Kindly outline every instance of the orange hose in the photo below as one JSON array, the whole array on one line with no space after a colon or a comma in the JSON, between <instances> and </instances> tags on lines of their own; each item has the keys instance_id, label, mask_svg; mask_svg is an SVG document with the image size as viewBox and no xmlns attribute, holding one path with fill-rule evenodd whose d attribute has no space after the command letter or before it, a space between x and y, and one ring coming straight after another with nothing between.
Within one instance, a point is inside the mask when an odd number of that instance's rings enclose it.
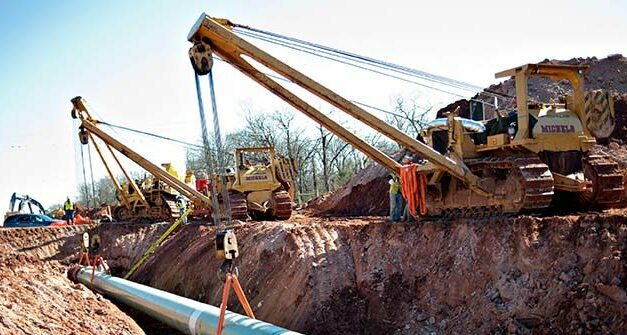
<instances>
[{"instance_id":1,"label":"orange hose","mask_svg":"<svg viewBox=\"0 0 627 335\"><path fill-rule=\"evenodd\" d=\"M410 214L415 217L417 216L416 209L420 208L420 215L425 215L427 210L426 205L426 188L427 180L425 174L417 174L416 171L417 165L414 164L402 166L400 171L401 179L401 192L409 207Z\"/></svg>"}]
</instances>

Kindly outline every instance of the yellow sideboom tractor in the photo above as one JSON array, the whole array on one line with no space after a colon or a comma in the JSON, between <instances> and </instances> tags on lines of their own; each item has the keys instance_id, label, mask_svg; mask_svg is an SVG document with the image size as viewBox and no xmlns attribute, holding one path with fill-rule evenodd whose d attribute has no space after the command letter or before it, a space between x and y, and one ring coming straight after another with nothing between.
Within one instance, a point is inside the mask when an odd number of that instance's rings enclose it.
<instances>
[{"instance_id":1,"label":"yellow sideboom tractor","mask_svg":"<svg viewBox=\"0 0 627 335\"><path fill-rule=\"evenodd\" d=\"M176 197L182 196L190 200L194 208L192 217L202 217L212 215L211 186L197 189L180 180L178 174L167 168L159 167L106 132L99 127L102 122L92 117L83 98L75 97L72 101L72 117L81 120L79 136L82 145L92 142L117 192L121 204L113 209L113 217L118 221L157 220L170 220L179 216L179 211L176 205ZM217 185L219 203L223 201L221 197L221 179L226 181L225 186L228 190L230 214L232 219L245 220L249 218L286 220L291 217L295 189L294 184L297 168L294 160L275 155L274 147L262 147L260 148L241 148L235 150L235 161L237 166L234 171L227 171L226 175L214 175L209 180ZM116 152L125 156L152 175L137 180L133 179L121 163ZM125 182L119 183L112 169L113 165L122 172ZM108 153L116 164L109 164L104 152ZM227 213L220 213L224 218Z\"/></svg>"},{"instance_id":2,"label":"yellow sideboom tractor","mask_svg":"<svg viewBox=\"0 0 627 335\"><path fill-rule=\"evenodd\" d=\"M479 122L462 118L453 113L442 119L436 119L422 131L424 143L401 131L232 32L234 27L243 27L225 19L216 19L203 14L189 32L188 39L193 45L188 53L197 75L206 75L211 69L214 54L247 76L393 173L400 176L402 165L333 120L277 81L256 68L248 59L262 65L399 144L423 159L415 171L427 177L425 190L426 214L431 216L478 217L495 214L511 214L541 211L551 207L556 199L575 198L582 204L601 207L619 205L624 190L623 178L618 165L605 155L590 153L597 139L605 136L613 127L614 113L610 96L601 92L585 92L583 78L585 67L547 64L529 64L498 73L496 77L514 77L516 84L516 111L501 111L495 119ZM527 81L530 76L544 76L556 80L568 80L574 92L561 103L544 104L528 101Z\"/></svg>"}]
</instances>

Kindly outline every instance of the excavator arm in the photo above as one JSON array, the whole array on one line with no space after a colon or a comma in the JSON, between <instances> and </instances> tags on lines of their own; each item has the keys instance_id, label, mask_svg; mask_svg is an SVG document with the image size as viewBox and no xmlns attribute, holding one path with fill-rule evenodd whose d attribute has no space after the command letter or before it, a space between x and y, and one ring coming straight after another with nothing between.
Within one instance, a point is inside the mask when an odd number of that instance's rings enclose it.
<instances>
[{"instance_id":1,"label":"excavator arm","mask_svg":"<svg viewBox=\"0 0 627 335\"><path fill-rule=\"evenodd\" d=\"M274 71L296 84L410 150L421 155L438 167L464 182L473 190L485 195L490 193L460 159L455 159L441 155L430 147L409 136L317 82L243 39L230 30L235 24L223 19L215 19L202 14L188 35L188 40L195 44L190 50L190 57L198 74L205 74L211 69L211 53L215 53L238 70L312 119L393 173L399 174L401 165L390 157L358 137L350 131L331 119L268 76L257 69L241 56L246 56ZM205 53L204 57L199 52Z\"/></svg>"},{"instance_id":2,"label":"excavator arm","mask_svg":"<svg viewBox=\"0 0 627 335\"><path fill-rule=\"evenodd\" d=\"M35 213L33 206L38 209L41 214L45 214L45 209L41 203L27 195L21 195L14 192L11 197L10 202L9 208L9 212L21 212L25 205L29 207L28 208L30 213ZM17 211L16 208L16 203L17 205Z\"/></svg>"}]
</instances>

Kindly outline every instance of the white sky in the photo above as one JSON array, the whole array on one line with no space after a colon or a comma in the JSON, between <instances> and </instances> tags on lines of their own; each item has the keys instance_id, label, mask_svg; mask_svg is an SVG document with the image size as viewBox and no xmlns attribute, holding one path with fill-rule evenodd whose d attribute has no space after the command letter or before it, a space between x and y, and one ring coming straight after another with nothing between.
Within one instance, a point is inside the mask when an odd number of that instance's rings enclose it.
<instances>
[{"instance_id":1,"label":"white sky","mask_svg":"<svg viewBox=\"0 0 627 335\"><path fill-rule=\"evenodd\" d=\"M235 22L351 51L482 86L495 83L494 73L520 64L550 59L595 56L601 58L613 53L627 53L627 4L623 1L536 1L516 2L494 1L329 1L146 1L10 3L0 1L0 75L0 163L4 172L0 175L0 205L15 191L33 196L46 206L62 202L66 195L75 195L78 182L82 181L76 136L77 126L69 117L71 97L82 95L97 114L106 121L193 142L200 137L200 129L192 69L187 58L187 33L202 11L214 16L228 18ZM420 102L437 108L457 99L409 84L383 78L251 40L279 58L348 98L391 109L391 99L398 94L417 97ZM243 121L244 105L255 111L286 110L287 105L225 64L218 62L215 68L216 91L223 132L236 128ZM182 171L184 150L180 146L119 131L121 140L157 164L170 161ZM105 173L92 151L96 179ZM312 122L300 117L299 122L303 127L314 127ZM331 109L323 103L314 103L327 113Z\"/></svg>"}]
</instances>

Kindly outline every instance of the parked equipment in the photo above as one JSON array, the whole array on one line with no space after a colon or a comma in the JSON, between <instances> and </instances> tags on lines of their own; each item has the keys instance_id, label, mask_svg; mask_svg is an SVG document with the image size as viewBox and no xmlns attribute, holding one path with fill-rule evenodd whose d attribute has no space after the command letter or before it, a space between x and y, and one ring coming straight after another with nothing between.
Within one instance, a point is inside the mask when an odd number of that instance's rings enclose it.
<instances>
[{"instance_id":1,"label":"parked equipment","mask_svg":"<svg viewBox=\"0 0 627 335\"><path fill-rule=\"evenodd\" d=\"M200 75L207 74L211 69L213 53L234 67L395 174L400 174L401 165L322 113L273 79L253 66L247 59L251 59L322 99L401 145L426 160L416 169L416 173L427 175L426 197L427 215L473 216L543 210L551 205L556 189L560 195L573 195L599 205L613 205L619 203L623 190L623 177L618 172L618 166L603 156L587 154L596 140L590 129L598 128L605 133L612 121L610 108L595 115L584 108L583 67L537 64L530 64L499 73L497 77L514 76L517 84L517 113L476 124L452 114L422 131L426 144L419 141L404 133L238 36L231 30L236 27L242 29L248 28L223 19L213 19L203 13L187 37L193 45L189 53L195 71ZM527 78L532 75L541 75L556 79L567 79L573 86L574 94L562 105L527 104ZM595 128L587 115L594 115L602 126Z\"/></svg>"},{"instance_id":2,"label":"parked equipment","mask_svg":"<svg viewBox=\"0 0 627 335\"><path fill-rule=\"evenodd\" d=\"M210 198L190 187L166 170L152 163L127 146L117 140L98 127L99 121L93 118L87 109L85 101L80 97L75 97L72 101L73 106L72 117L81 120L79 137L82 144L87 144L91 141L103 163L112 182L116 188L122 205L113 210L113 215L116 220L121 221L141 219L162 220L170 220L179 216L175 201L177 195L182 195L193 201L196 206L203 207L210 207ZM115 151L122 154L136 163L152 175L141 180L134 180L120 163ZM95 139L97 138L103 142L126 179L125 183L119 184L112 170L104 156L103 151Z\"/></svg>"},{"instance_id":3,"label":"parked equipment","mask_svg":"<svg viewBox=\"0 0 627 335\"><path fill-rule=\"evenodd\" d=\"M18 228L41 227L48 227L46 226L54 227L65 226L67 225L66 221L62 220L54 219L44 214L35 214L28 213L24 214L15 214L8 217L4 221L2 227L7 228Z\"/></svg>"},{"instance_id":4,"label":"parked equipment","mask_svg":"<svg viewBox=\"0 0 627 335\"><path fill-rule=\"evenodd\" d=\"M14 192L11 197L9 205L9 210L5 213L4 220L14 215L24 213L36 214L40 214L45 215L45 210L42 204L28 195L21 195ZM28 209L28 212L25 211Z\"/></svg>"},{"instance_id":5,"label":"parked equipment","mask_svg":"<svg viewBox=\"0 0 627 335\"><path fill-rule=\"evenodd\" d=\"M176 202L177 196L183 196L192 201L194 209L192 216L209 216L211 212L211 182L221 185L218 178L225 178L228 192L232 219L245 220L251 216L255 219L274 219L285 220L291 216L294 192L295 162L275 155L273 147L235 149L236 170L224 175L214 176L209 179L200 179L195 181L196 187L191 186L180 180L176 171L167 163L160 168L114 138L98 127L99 121L92 118L87 109L84 101L80 96L71 100L73 104L72 116L81 120L79 135L82 144L93 143L116 189L121 205L113 209L113 218L117 221L125 221L141 219L162 220L170 220L180 215ZM139 179L133 179L120 163L114 150L129 158L152 175ZM95 137L103 142L126 179L124 183L118 183Z\"/></svg>"}]
</instances>

